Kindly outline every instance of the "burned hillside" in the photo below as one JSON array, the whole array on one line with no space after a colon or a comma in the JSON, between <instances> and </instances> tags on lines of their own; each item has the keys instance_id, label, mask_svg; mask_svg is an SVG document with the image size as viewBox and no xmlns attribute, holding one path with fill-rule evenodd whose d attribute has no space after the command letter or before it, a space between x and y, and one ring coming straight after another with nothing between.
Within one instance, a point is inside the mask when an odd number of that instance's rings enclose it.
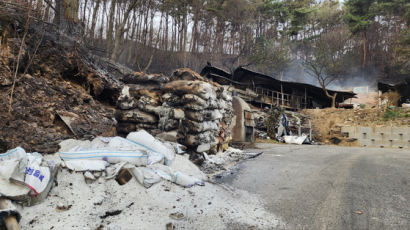
<instances>
[{"instance_id":1,"label":"burned hillside","mask_svg":"<svg viewBox=\"0 0 410 230\"><path fill-rule=\"evenodd\" d=\"M18 146L24 147L33 151L48 153L56 152L58 143L63 139L72 137L83 138L99 135L114 135L116 122L113 118L114 112L113 104L119 92L119 83L109 79L85 59L81 54L85 52L76 49L72 42L64 44L68 39L58 38L56 34L49 34L55 31L46 27L39 31L34 28L24 29L23 22L0 17L0 21L4 22L0 28L0 32L7 35L2 38L0 58L0 95L0 117L2 121L0 127L1 151ZM69 121L64 121L66 117Z\"/></svg>"}]
</instances>

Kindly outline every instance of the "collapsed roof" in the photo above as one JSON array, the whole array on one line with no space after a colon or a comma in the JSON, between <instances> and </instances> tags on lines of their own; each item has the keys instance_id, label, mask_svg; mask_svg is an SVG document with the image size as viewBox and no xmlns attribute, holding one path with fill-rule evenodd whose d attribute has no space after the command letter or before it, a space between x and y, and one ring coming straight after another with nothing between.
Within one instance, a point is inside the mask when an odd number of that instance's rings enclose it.
<instances>
[{"instance_id":1,"label":"collapsed roof","mask_svg":"<svg viewBox=\"0 0 410 230\"><path fill-rule=\"evenodd\" d=\"M384 79L379 81L378 84L378 89L383 93L390 91L394 91L398 92L401 96L401 101L404 102L409 99L410 99L410 77L395 80L391 79Z\"/></svg>"},{"instance_id":2,"label":"collapsed roof","mask_svg":"<svg viewBox=\"0 0 410 230\"><path fill-rule=\"evenodd\" d=\"M305 93L309 97L311 97L316 102L324 107L327 107L331 105L331 100L327 97L322 88L309 84L296 82L284 81L279 80L271 76L242 67L238 68L231 74L219 68L210 65L206 65L201 72L201 75L206 76L223 85L234 85L239 88L245 89L246 88L263 88L280 92L283 90L284 93L291 94L297 91ZM337 93L336 102L341 103L350 98L354 98L356 94L348 91L343 91L327 90L331 94Z\"/></svg>"}]
</instances>

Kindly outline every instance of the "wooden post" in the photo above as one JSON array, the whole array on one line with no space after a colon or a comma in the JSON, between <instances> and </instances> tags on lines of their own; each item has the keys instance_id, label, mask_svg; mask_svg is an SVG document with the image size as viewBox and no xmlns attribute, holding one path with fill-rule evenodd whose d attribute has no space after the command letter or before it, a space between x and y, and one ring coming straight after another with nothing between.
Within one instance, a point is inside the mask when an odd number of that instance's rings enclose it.
<instances>
[{"instance_id":1,"label":"wooden post","mask_svg":"<svg viewBox=\"0 0 410 230\"><path fill-rule=\"evenodd\" d=\"M281 103L283 107L284 103L284 99L283 88L282 82L281 84L281 95L282 103Z\"/></svg>"},{"instance_id":2,"label":"wooden post","mask_svg":"<svg viewBox=\"0 0 410 230\"><path fill-rule=\"evenodd\" d=\"M4 220L6 227L7 230L20 230L20 227L15 217L11 215L7 217ZM7 204L5 199L1 198L0 199L0 209L4 209L7 208Z\"/></svg>"},{"instance_id":3,"label":"wooden post","mask_svg":"<svg viewBox=\"0 0 410 230\"><path fill-rule=\"evenodd\" d=\"M274 92L272 90L271 93L271 109L274 102L273 101L274 96Z\"/></svg>"},{"instance_id":4,"label":"wooden post","mask_svg":"<svg viewBox=\"0 0 410 230\"><path fill-rule=\"evenodd\" d=\"M307 107L307 96L306 87L305 90L305 110Z\"/></svg>"}]
</instances>

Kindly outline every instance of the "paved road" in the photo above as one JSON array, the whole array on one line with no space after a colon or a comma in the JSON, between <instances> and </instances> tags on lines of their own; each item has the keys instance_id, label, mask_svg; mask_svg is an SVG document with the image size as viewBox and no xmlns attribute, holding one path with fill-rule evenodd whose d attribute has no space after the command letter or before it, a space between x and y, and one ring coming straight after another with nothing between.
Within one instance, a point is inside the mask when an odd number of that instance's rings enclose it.
<instances>
[{"instance_id":1,"label":"paved road","mask_svg":"<svg viewBox=\"0 0 410 230\"><path fill-rule=\"evenodd\" d=\"M279 229L399 229L410 230L410 150L323 146L307 146L260 144L258 148L263 148L264 154L257 158L241 163L236 173L222 178L223 183L227 183L234 187L246 190L260 195L269 210L282 219L286 226Z\"/></svg>"}]
</instances>

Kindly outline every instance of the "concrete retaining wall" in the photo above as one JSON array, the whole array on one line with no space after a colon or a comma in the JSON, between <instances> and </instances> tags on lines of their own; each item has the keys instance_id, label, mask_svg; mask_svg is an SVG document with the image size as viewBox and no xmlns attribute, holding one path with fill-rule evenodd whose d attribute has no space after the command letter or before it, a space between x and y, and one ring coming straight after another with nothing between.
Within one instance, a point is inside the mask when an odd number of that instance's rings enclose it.
<instances>
[{"instance_id":1,"label":"concrete retaining wall","mask_svg":"<svg viewBox=\"0 0 410 230\"><path fill-rule=\"evenodd\" d=\"M363 146L374 147L380 147L403 148L410 148L410 127L375 127L353 126L344 126L341 130L342 134L346 134L349 138L353 138L358 140L359 145Z\"/></svg>"}]
</instances>

